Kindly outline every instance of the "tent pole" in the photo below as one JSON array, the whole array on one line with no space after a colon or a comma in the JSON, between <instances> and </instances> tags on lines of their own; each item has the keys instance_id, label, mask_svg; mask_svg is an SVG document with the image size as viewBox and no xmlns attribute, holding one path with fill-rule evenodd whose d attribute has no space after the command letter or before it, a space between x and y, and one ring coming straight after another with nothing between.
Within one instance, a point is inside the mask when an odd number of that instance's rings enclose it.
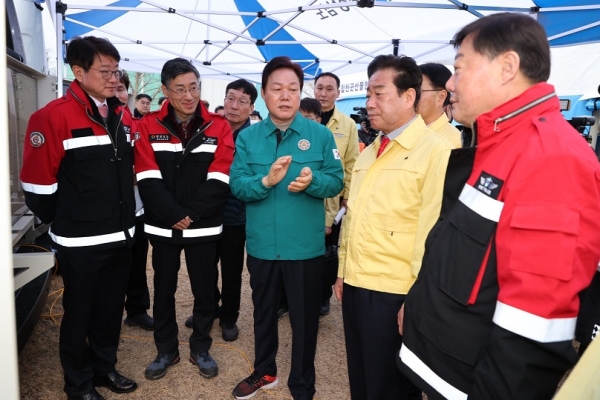
<instances>
[{"instance_id":1,"label":"tent pole","mask_svg":"<svg viewBox=\"0 0 600 400\"><path fill-rule=\"evenodd\" d=\"M394 56L398 56L399 45L400 39L392 39L393 49L393 54Z\"/></svg>"},{"instance_id":2,"label":"tent pole","mask_svg":"<svg viewBox=\"0 0 600 400\"><path fill-rule=\"evenodd\" d=\"M55 20L56 40L57 50L57 98L63 97L64 61L64 57L63 50L65 46L63 39L63 28L66 10L67 10L67 5L58 0L55 4L55 9L56 13Z\"/></svg>"}]
</instances>

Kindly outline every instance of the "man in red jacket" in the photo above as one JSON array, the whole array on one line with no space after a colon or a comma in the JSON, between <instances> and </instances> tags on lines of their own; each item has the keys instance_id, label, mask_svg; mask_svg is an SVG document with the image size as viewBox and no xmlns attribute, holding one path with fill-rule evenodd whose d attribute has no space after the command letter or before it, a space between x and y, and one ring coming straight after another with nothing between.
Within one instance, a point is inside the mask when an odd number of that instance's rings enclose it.
<instances>
[{"instance_id":1,"label":"man in red jacket","mask_svg":"<svg viewBox=\"0 0 600 400\"><path fill-rule=\"evenodd\" d=\"M230 125L224 117L209 112L200 101L199 73L189 61L178 58L165 62L161 74L162 90L168 100L160 110L146 114L139 124L140 139L135 142L135 167L139 190L144 204L145 232L153 248L154 288L154 337L158 355L145 371L146 379L160 379L166 374L167 368L179 361L178 332L175 311L175 298L181 251L185 251L187 268L194 298L193 319L193 331L189 341L191 350L190 361L199 367L201 377L212 378L218 374L218 365L208 353L212 342L210 332L215 315L215 283L217 270L214 265L218 241L223 231L223 208L229 193L229 171L233 158L233 140Z\"/></svg>"},{"instance_id":2,"label":"man in red jacket","mask_svg":"<svg viewBox=\"0 0 600 400\"><path fill-rule=\"evenodd\" d=\"M551 399L561 378L577 359L572 343L579 307L579 292L589 285L600 258L600 164L589 146L561 115L558 99L552 86L546 83L550 73L550 53L544 28L532 18L523 14L503 13L482 18L466 26L456 34L454 42L457 49L454 74L447 83L455 119L465 126L472 126L477 147L453 150L449 160L440 219L428 236L421 271L404 304L404 317L399 313L399 323L405 334L398 361L403 372L425 391L429 399Z\"/></svg>"},{"instance_id":3,"label":"man in red jacket","mask_svg":"<svg viewBox=\"0 0 600 400\"><path fill-rule=\"evenodd\" d=\"M103 398L93 386L106 386L115 393L133 392L137 387L136 383L118 373L115 367L125 293L131 268L131 247L135 228L133 178L132 119L114 95L122 73L119 69L120 54L109 41L91 37L73 39L67 49L67 59L75 78L64 96L52 102L32 115L28 126L21 179L27 205L44 223L51 224L50 235L58 252L58 258L64 285L63 305L64 309L59 342L60 357L64 372L65 390L69 399L99 400Z\"/></svg>"}]
</instances>

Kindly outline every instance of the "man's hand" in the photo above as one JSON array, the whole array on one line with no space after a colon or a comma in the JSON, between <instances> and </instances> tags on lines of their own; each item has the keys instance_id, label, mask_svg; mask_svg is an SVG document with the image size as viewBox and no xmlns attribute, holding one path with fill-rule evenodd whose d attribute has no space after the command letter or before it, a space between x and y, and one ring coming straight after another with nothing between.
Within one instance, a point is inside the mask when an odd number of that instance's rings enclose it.
<instances>
[{"instance_id":1,"label":"man's hand","mask_svg":"<svg viewBox=\"0 0 600 400\"><path fill-rule=\"evenodd\" d=\"M403 304L398 313L397 320L399 328L399 332L402 337L403 335L403 328L404 310L404 304Z\"/></svg>"},{"instance_id":2,"label":"man's hand","mask_svg":"<svg viewBox=\"0 0 600 400\"><path fill-rule=\"evenodd\" d=\"M347 215L348 205L348 201L347 199L343 199L341 203L341 207L343 207L346 209L346 213Z\"/></svg>"},{"instance_id":3,"label":"man's hand","mask_svg":"<svg viewBox=\"0 0 600 400\"><path fill-rule=\"evenodd\" d=\"M343 282L344 282L343 278L338 277L336 280L336 281L333 288L335 295L338 301L342 302L343 292Z\"/></svg>"},{"instance_id":4,"label":"man's hand","mask_svg":"<svg viewBox=\"0 0 600 400\"><path fill-rule=\"evenodd\" d=\"M300 192L304 190L308 187L312 180L312 172L309 167L305 167L300 171L300 176L295 179L295 181L291 182L288 187L288 190L292 192Z\"/></svg>"},{"instance_id":5,"label":"man's hand","mask_svg":"<svg viewBox=\"0 0 600 400\"><path fill-rule=\"evenodd\" d=\"M327 236L331 234L332 230L332 228L331 227L327 227L326 225L325 230L325 235Z\"/></svg>"},{"instance_id":6,"label":"man's hand","mask_svg":"<svg viewBox=\"0 0 600 400\"><path fill-rule=\"evenodd\" d=\"M269 187L275 186L277 184L283 179L286 174L292 159L292 156L283 156L279 158L272 164L268 175L267 175L262 178L262 182L264 186Z\"/></svg>"},{"instance_id":7,"label":"man's hand","mask_svg":"<svg viewBox=\"0 0 600 400\"><path fill-rule=\"evenodd\" d=\"M182 230L187 229L193 221L191 220L189 216L186 216L186 217L172 226L173 229Z\"/></svg>"}]
</instances>

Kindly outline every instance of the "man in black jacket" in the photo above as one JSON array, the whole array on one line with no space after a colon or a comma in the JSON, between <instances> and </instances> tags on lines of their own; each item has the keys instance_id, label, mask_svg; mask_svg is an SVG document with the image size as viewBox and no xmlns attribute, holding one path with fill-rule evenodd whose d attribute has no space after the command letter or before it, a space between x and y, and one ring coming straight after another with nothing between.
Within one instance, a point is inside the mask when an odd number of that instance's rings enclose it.
<instances>
[{"instance_id":1,"label":"man in black jacket","mask_svg":"<svg viewBox=\"0 0 600 400\"><path fill-rule=\"evenodd\" d=\"M221 266L222 288L221 293L216 289L216 304L221 300L222 305L218 308L217 315L220 320L220 325L222 329L222 336L225 341L235 341L239 335L239 330L236 324L239 314L242 280L241 276L243 269L244 261L246 209L245 203L235 197L230 193L224 208L224 218L223 235L218 243L216 264L220 258ZM231 128L235 142L240 131L250 125L250 115L254 108L254 103L258 95L256 88L253 84L243 79L239 79L227 85L224 102L225 116ZM193 321L193 315L186 320L186 326L192 327Z\"/></svg>"},{"instance_id":2,"label":"man in black jacket","mask_svg":"<svg viewBox=\"0 0 600 400\"><path fill-rule=\"evenodd\" d=\"M137 387L136 383L117 372L115 368L125 293L131 269L131 247L135 229L133 180L132 119L115 95L122 72L119 68L120 54L108 40L90 37L72 39L67 49L66 57L75 78L64 96L53 101L32 115L28 125L21 178L27 206L45 223L51 225L49 234L56 249L64 284L63 306L64 312L60 330L59 351L68 399L96 400L104 399L93 387L104 386L117 393L133 392Z\"/></svg>"},{"instance_id":3,"label":"man in black jacket","mask_svg":"<svg viewBox=\"0 0 600 400\"><path fill-rule=\"evenodd\" d=\"M217 244L223 228L223 207L229 192L229 171L233 156L233 141L229 125L223 117L209 112L200 101L199 73L189 61L177 58L166 62L161 73L162 90L168 100L160 110L148 113L139 123L140 138L135 142L136 172L140 194L144 203L145 231L153 247L154 289L154 337L158 355L145 371L146 379L160 379L165 375L168 367L179 361L178 340L174 295L176 291L181 251L185 252L187 269L194 298L194 311L193 332L190 338L190 361L199 367L201 377L212 378L218 374L218 366L209 353L212 342L210 332L214 317L214 282L217 273L214 266Z\"/></svg>"}]
</instances>

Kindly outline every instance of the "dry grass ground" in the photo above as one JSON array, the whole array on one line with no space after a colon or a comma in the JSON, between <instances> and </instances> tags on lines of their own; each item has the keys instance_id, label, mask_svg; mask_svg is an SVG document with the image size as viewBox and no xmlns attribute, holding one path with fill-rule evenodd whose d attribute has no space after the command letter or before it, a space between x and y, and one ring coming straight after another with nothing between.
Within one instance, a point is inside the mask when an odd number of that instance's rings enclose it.
<instances>
[{"instance_id":1,"label":"dry grass ground","mask_svg":"<svg viewBox=\"0 0 600 400\"><path fill-rule=\"evenodd\" d=\"M182 359L180 363L170 368L165 377L154 382L144 379L144 370L157 354L150 332L124 325L121 332L117 369L126 376L138 381L138 389L132 394L117 395L104 388L97 389L107 399L191 399L216 400L233 398L231 392L237 383L251 373L254 354L254 345L251 291L249 287L247 270L243 276L242 301L239 321L240 337L236 342L223 342L220 328L216 322L212 330L213 343L211 354L218 364L220 372L217 377L207 380L199 376L197 368L188 361L189 351L188 341L191 330L184 326L184 321L191 312L193 301L183 257L179 278L179 288L176 295L179 326L180 351ZM58 343L60 316L62 312L61 299L55 302L57 293L49 297L44 314L55 314L54 320L47 316L40 320L29 341L19 356L20 393L22 399L65 399L63 376L58 354ZM349 399L348 382L340 302L332 299L331 312L327 317L321 317L316 358L316 400L338 400ZM277 359L280 382L279 386L271 390L262 391L255 398L259 400L292 399L286 384L290 368L291 334L289 320L286 316L279 323L279 351ZM59 291L62 287L62 278L53 277L51 292ZM153 271L149 263L147 270L149 287L152 294Z\"/></svg>"}]
</instances>

